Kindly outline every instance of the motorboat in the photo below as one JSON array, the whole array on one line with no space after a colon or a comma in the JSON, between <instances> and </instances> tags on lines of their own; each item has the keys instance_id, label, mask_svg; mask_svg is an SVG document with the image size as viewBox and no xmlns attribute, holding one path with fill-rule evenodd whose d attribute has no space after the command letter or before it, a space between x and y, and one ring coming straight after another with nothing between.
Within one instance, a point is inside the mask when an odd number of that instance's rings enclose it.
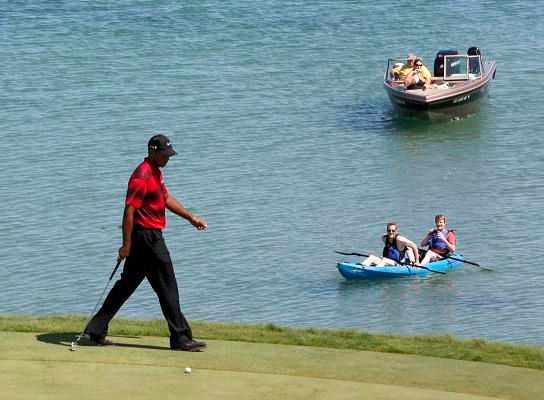
<instances>
[{"instance_id":1,"label":"motorboat","mask_svg":"<svg viewBox=\"0 0 544 400\"><path fill-rule=\"evenodd\" d=\"M457 114L464 115L478 112L481 99L486 96L491 82L495 77L496 69L496 61L483 58L478 47L470 47L466 54L461 54L456 50L441 50L437 52L434 62L434 68L431 78L431 87L422 87L411 89L405 88L404 81L398 79L395 69L406 65L406 58L389 58L383 84L386 92L395 108L401 112L410 114L427 113Z\"/></svg>"}]
</instances>

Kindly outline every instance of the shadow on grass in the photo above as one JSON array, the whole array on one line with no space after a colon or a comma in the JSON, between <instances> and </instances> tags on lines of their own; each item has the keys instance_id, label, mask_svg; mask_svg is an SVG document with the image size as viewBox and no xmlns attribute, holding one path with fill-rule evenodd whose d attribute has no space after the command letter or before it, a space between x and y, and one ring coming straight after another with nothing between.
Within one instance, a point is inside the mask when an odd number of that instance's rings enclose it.
<instances>
[{"instance_id":1,"label":"shadow on grass","mask_svg":"<svg viewBox=\"0 0 544 400\"><path fill-rule=\"evenodd\" d=\"M79 335L79 333L71 332L64 332L60 333L45 333L36 335L36 339L41 342L63 346L69 348L72 342L75 342ZM142 349L165 350L170 350L170 348L158 346L148 345L120 343L114 340L115 342L115 347L137 348ZM98 347L83 336L76 346L87 347ZM139 336L123 336L108 336L111 338L130 338L135 339L142 338Z\"/></svg>"}]
</instances>

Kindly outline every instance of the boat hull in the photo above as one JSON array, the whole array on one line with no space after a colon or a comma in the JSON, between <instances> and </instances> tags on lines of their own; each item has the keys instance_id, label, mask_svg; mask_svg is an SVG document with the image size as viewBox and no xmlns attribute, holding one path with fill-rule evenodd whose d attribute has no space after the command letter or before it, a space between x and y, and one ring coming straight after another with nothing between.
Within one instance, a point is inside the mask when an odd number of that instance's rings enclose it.
<instances>
[{"instance_id":1,"label":"boat hull","mask_svg":"<svg viewBox=\"0 0 544 400\"><path fill-rule=\"evenodd\" d=\"M478 103L487 95L489 86L489 82L482 86L468 90L462 91L457 94L453 94L448 97L432 101L422 101L421 99L408 97L403 93L390 90L386 90L391 102L394 106L404 110L417 111L422 111L445 112L466 108L469 106L474 106L474 103Z\"/></svg>"},{"instance_id":2,"label":"boat hull","mask_svg":"<svg viewBox=\"0 0 544 400\"><path fill-rule=\"evenodd\" d=\"M345 262L340 262L336 265L340 273L345 279L352 280L364 280L410 276L420 276L434 273L429 270L408 265L376 267L378 266L364 266L359 263ZM427 264L426 267L434 271L445 272L463 264L463 259L462 255L455 253L450 256L460 260L445 259L435 262Z\"/></svg>"}]
</instances>

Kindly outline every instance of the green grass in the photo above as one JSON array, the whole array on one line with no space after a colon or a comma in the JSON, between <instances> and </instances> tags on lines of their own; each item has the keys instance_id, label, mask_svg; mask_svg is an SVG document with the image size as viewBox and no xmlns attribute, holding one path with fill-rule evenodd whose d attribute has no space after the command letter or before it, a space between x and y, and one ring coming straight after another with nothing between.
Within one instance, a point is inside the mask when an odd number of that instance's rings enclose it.
<instances>
[{"instance_id":1,"label":"green grass","mask_svg":"<svg viewBox=\"0 0 544 400\"><path fill-rule=\"evenodd\" d=\"M477 339L464 341L448 336L423 336L375 335L353 330L313 329L293 329L270 324L249 325L228 323L191 322L196 337L206 339L208 347L204 353L190 353L169 351L166 324L163 320L143 321L113 319L108 336L116 342L116 346L108 348L93 346L83 339L75 352L68 351L72 342L88 318L77 316L0 316L0 397L15 400L70 400L76 398L98 398L122 400L158 398L165 400L189 397L196 400L251 400L255 399L326 400L370 399L377 400L486 400L494 399L515 400L544 400L543 347L492 343ZM186 366L194 368L192 374L183 374Z\"/></svg>"},{"instance_id":2,"label":"green grass","mask_svg":"<svg viewBox=\"0 0 544 400\"><path fill-rule=\"evenodd\" d=\"M75 333L0 332L0 397L12 400L71 400L77 398L93 398L127 400L158 398L165 400L189 397L195 400L251 400L255 399L326 400L366 399L381 400L488 400L492 399L525 400L543 399L542 384L544 380L544 371L479 362L452 360L433 357L317 347L216 340L207 340L209 346L204 353L186 353L169 351L167 338L151 336L110 336L116 343L116 347L106 348L92 346L85 340L81 341L75 353L68 350ZM186 366L192 367L193 371L190 375L183 373Z\"/></svg>"},{"instance_id":3,"label":"green grass","mask_svg":"<svg viewBox=\"0 0 544 400\"><path fill-rule=\"evenodd\" d=\"M312 328L301 329L282 327L271 323L254 325L246 324L202 322L192 321L191 325L195 336L202 339L290 345L377 352L425 356L496 364L540 370L544 370L544 347L491 342L480 339L462 340L449 335L406 336L396 335L370 334L355 330L320 329ZM0 331L23 332L79 333L88 318L79 316L0 316ZM109 335L167 337L169 333L164 319L147 321L115 318L110 325Z\"/></svg>"}]
</instances>

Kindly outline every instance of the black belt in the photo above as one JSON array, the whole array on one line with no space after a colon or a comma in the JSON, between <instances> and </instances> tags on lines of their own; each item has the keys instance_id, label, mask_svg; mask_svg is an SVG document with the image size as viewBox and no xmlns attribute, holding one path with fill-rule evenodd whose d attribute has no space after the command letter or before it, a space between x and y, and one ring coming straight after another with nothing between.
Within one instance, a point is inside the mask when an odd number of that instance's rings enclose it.
<instances>
[{"instance_id":1,"label":"black belt","mask_svg":"<svg viewBox=\"0 0 544 400\"><path fill-rule=\"evenodd\" d=\"M157 228L147 228L137 224L134 224L133 226L133 230L144 231L155 231L162 232L162 230Z\"/></svg>"}]
</instances>

